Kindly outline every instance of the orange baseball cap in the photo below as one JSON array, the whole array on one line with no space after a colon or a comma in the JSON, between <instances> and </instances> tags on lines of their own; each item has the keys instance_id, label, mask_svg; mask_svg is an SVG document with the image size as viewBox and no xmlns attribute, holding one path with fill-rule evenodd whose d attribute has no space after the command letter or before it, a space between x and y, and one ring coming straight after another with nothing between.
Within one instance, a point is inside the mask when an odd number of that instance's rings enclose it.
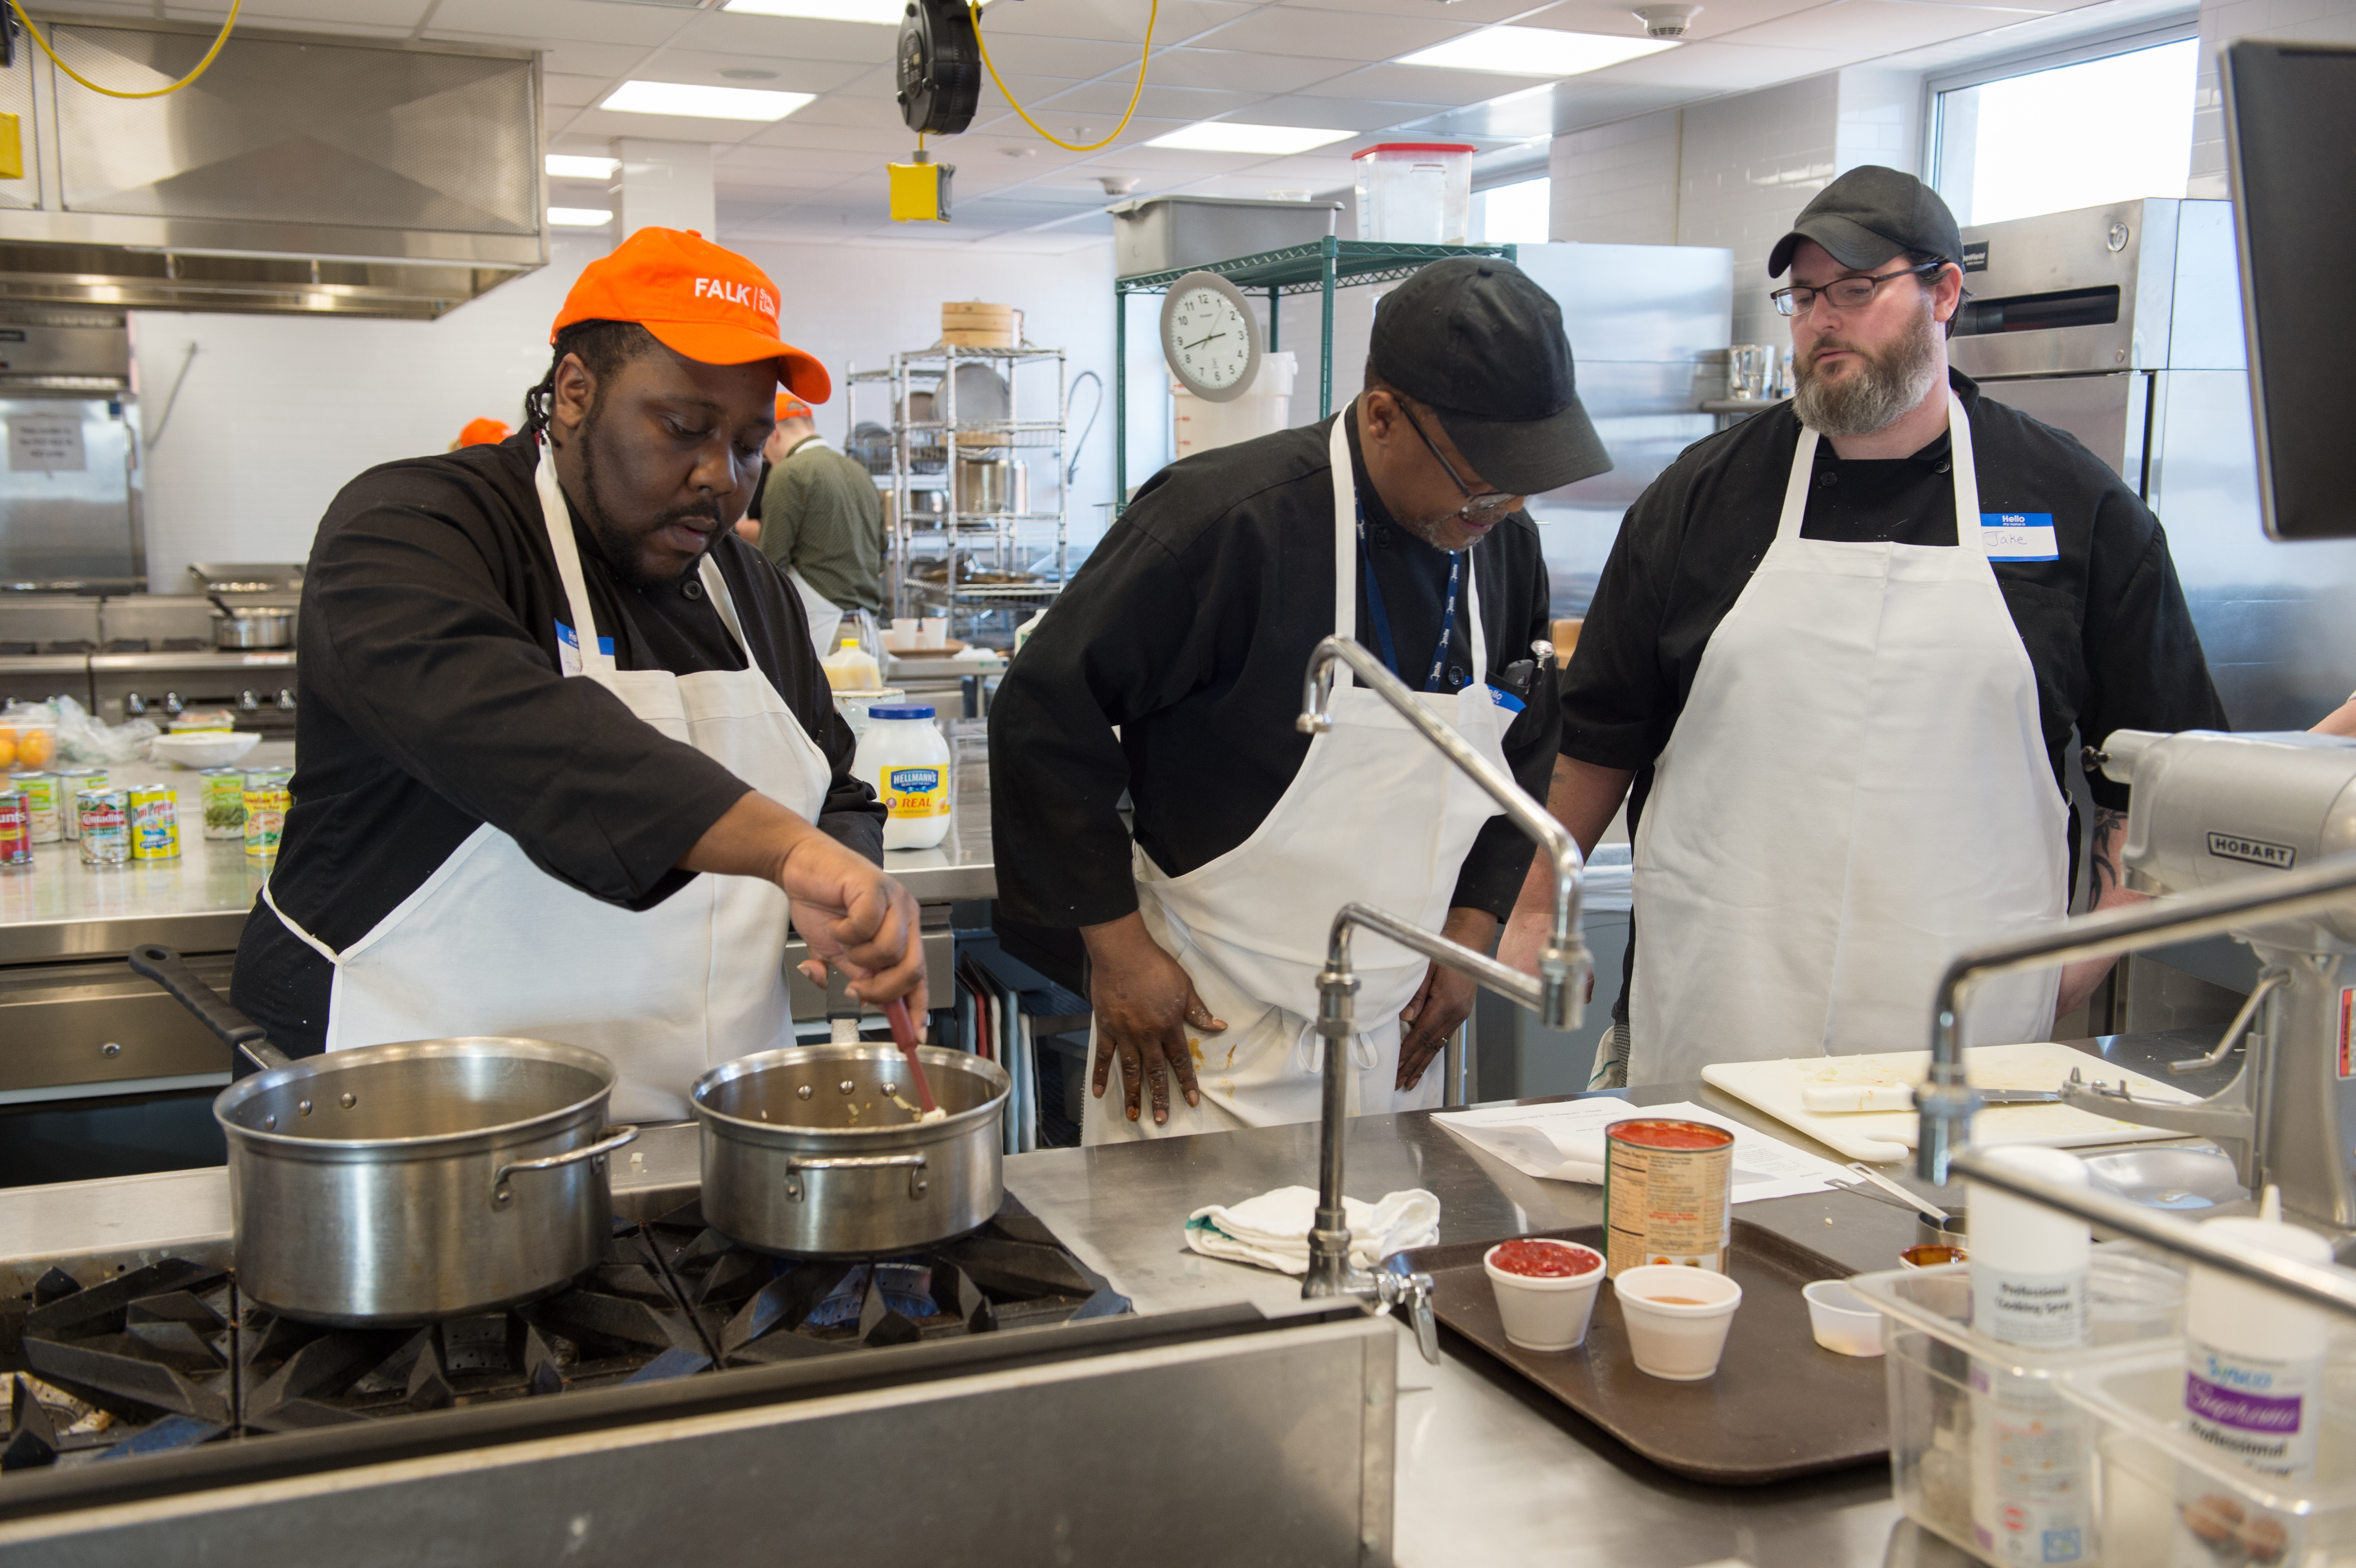
<instances>
[{"instance_id":1,"label":"orange baseball cap","mask_svg":"<svg viewBox=\"0 0 2356 1568\"><path fill-rule=\"evenodd\" d=\"M469 421L463 428L458 438L458 446L465 447L478 444L495 444L505 441L512 433L509 426L502 421L486 416Z\"/></svg>"},{"instance_id":2,"label":"orange baseball cap","mask_svg":"<svg viewBox=\"0 0 2356 1568\"><path fill-rule=\"evenodd\" d=\"M774 359L780 382L810 402L824 402L831 396L830 376L816 357L780 340L777 290L767 275L745 258L709 241L696 231L648 227L632 233L623 243L583 270L552 325L551 342L563 327L584 320L627 321L640 325L666 347L691 359L708 364L733 365Z\"/></svg>"},{"instance_id":3,"label":"orange baseball cap","mask_svg":"<svg viewBox=\"0 0 2356 1568\"><path fill-rule=\"evenodd\" d=\"M775 410L776 418L780 421L790 419L809 419L814 417L810 404L791 393L781 393L776 396Z\"/></svg>"}]
</instances>

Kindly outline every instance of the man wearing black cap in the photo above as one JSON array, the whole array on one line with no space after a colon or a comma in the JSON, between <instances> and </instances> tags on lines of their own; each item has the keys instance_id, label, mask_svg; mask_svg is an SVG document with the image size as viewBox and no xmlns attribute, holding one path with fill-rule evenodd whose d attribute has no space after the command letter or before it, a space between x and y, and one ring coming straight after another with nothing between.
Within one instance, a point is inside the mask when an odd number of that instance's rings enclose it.
<instances>
[{"instance_id":1,"label":"man wearing black cap","mask_svg":"<svg viewBox=\"0 0 2356 1568\"><path fill-rule=\"evenodd\" d=\"M1614 545L1562 688L1564 755L1551 804L1574 836L1591 846L1633 783L1635 938L1601 1084L1690 1080L1710 1062L1921 1049L1936 981L1962 945L2061 918L2069 901L2072 859L2063 764L2072 730L2093 741L2121 727L2167 731L2226 726L2158 522L2126 485L2073 438L2000 403L1947 365L1946 336L1961 304L1963 249L1954 219L1937 195L1904 173L1867 165L1826 186L1774 248L1768 270L1793 282L1772 297L1793 324L1795 398L1689 448L1635 503ZM1965 1021L1979 1044L2040 1040L2094 988L2104 962L1983 983ZM2098 905L2130 900L2116 874L2125 788L2097 780L2092 887ZM1526 886L1503 947L1507 961L1531 965L1546 906Z\"/></svg>"},{"instance_id":2,"label":"man wearing black cap","mask_svg":"<svg viewBox=\"0 0 2356 1568\"><path fill-rule=\"evenodd\" d=\"M1001 898L1017 920L1081 930L1090 958L1094 1093L1082 1125L1088 1143L1313 1119L1319 1111L1315 982L1333 912L1357 898L1483 947L1522 882L1532 848L1376 694L1336 680L1333 730L1311 741L1296 729L1306 663L1320 639L1337 633L1365 644L1467 739L1536 791L1549 778L1558 720L1549 662L1532 650L1549 627L1548 579L1523 499L1611 466L1575 395L1571 356L1554 301L1510 263L1469 257L1430 265L1384 299L1376 315L1365 390L1335 419L1185 459L1144 485L1012 663L991 710L992 820ZM1368 1113L1436 1103L1440 1084L1423 1068L1471 1008L1471 987L1398 946L1362 940L1352 1108ZM1134 834L1119 814L1124 789L1133 805ZM1105 1094L1117 1061L1121 1094Z\"/></svg>"}]
</instances>

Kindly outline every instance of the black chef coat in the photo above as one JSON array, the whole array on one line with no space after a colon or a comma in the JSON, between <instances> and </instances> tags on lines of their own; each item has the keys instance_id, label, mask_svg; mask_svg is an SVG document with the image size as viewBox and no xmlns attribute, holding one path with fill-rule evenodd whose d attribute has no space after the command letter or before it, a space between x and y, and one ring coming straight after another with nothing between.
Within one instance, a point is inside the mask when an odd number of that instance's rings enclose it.
<instances>
[{"instance_id":1,"label":"black chef coat","mask_svg":"<svg viewBox=\"0 0 2356 1568\"><path fill-rule=\"evenodd\" d=\"M536 445L523 436L379 466L347 485L323 517L305 573L299 624L297 770L272 891L285 913L337 951L363 938L485 821L513 837L536 866L567 885L630 911L650 909L692 880L675 863L749 787L715 760L648 727L596 681L561 675L556 626L571 618L535 490ZM819 827L879 861L884 812L870 787L849 773L854 743L817 665L798 597L758 549L723 529L712 547L755 658L834 768ZM612 640L618 667L682 673L746 667L698 577L643 592L615 577L587 529L573 528L599 635ZM291 1055L323 1050L332 967L257 901L241 939L232 999Z\"/></svg>"},{"instance_id":2,"label":"black chef coat","mask_svg":"<svg viewBox=\"0 0 2356 1568\"><path fill-rule=\"evenodd\" d=\"M1017 920L1055 928L1104 923L1136 910L1129 834L1116 810L1125 788L1133 801L1135 838L1165 873L1181 876L1235 848L1254 832L1292 781L1310 741L1296 729L1307 662L1317 643L1333 631L1334 543L1329 421L1196 455L1163 469L1142 487L1012 663L991 709L992 827L1001 898ZM1440 634L1450 556L1393 523L1365 472L1354 421L1349 430L1357 492L1367 520L1368 550L1409 687L1423 688ZM1493 685L1549 630L1549 586L1534 523L1516 511L1469 552ZM1502 816L1486 824L1460 872L1453 904L1509 912L1534 847ZM1542 798L1550 775L1558 719L1551 669L1534 667L1503 744L1520 784ZM1443 682L1453 691L1471 681L1469 620L1461 604ZM1357 641L1376 647L1361 575Z\"/></svg>"},{"instance_id":3,"label":"black chef coat","mask_svg":"<svg viewBox=\"0 0 2356 1568\"><path fill-rule=\"evenodd\" d=\"M2060 560L1990 563L2034 671L2048 754L2061 792L2072 731L2095 741L2122 727L2162 731L2227 728L2158 521L2121 478L2072 436L2007 406L1957 371L1950 378L1969 415L1982 512L2051 514ZM1694 444L1652 484L1629 511L1610 554L1562 687L1562 752L1579 761L1637 773L1628 805L1633 832L1709 639L1773 541L1801 425L1787 402ZM1949 437L1946 433L1904 460L1841 460L1828 441L1819 441L1801 534L1811 539L1938 546L1956 543ZM2089 780L2099 805L2124 810L2127 787L2097 776ZM1622 973L1633 974L1633 940Z\"/></svg>"}]
</instances>

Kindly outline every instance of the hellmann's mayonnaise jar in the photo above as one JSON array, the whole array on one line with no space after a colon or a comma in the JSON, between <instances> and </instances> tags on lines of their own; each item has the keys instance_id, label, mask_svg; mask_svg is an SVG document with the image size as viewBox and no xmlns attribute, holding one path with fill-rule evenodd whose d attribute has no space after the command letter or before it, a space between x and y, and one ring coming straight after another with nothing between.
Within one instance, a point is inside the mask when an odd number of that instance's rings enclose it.
<instances>
[{"instance_id":1,"label":"hellmann's mayonnaise jar","mask_svg":"<svg viewBox=\"0 0 2356 1568\"><path fill-rule=\"evenodd\" d=\"M868 725L855 750L854 771L874 787L890 814L884 835L884 849L932 848L945 838L950 823L952 768L950 749L934 722L935 709L928 704L877 704L867 709Z\"/></svg>"}]
</instances>

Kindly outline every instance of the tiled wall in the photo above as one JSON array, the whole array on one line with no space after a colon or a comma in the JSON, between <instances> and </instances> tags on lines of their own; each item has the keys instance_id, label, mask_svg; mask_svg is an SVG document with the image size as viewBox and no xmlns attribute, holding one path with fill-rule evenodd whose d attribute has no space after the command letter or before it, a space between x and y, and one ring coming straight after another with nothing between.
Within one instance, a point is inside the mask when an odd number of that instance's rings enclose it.
<instances>
[{"instance_id":1,"label":"tiled wall","mask_svg":"<svg viewBox=\"0 0 2356 1568\"><path fill-rule=\"evenodd\" d=\"M1676 244L1680 111L1668 110L1554 138L1549 151L1550 237L1595 243Z\"/></svg>"},{"instance_id":2,"label":"tiled wall","mask_svg":"<svg viewBox=\"0 0 2356 1568\"><path fill-rule=\"evenodd\" d=\"M2286 41L2356 43L2356 0L2202 0L2199 19L2201 59L2197 81L2193 146L2187 193L2191 197L2224 198L2230 196L2221 99L2216 66L2217 51L2238 37L2256 37Z\"/></svg>"}]
</instances>

